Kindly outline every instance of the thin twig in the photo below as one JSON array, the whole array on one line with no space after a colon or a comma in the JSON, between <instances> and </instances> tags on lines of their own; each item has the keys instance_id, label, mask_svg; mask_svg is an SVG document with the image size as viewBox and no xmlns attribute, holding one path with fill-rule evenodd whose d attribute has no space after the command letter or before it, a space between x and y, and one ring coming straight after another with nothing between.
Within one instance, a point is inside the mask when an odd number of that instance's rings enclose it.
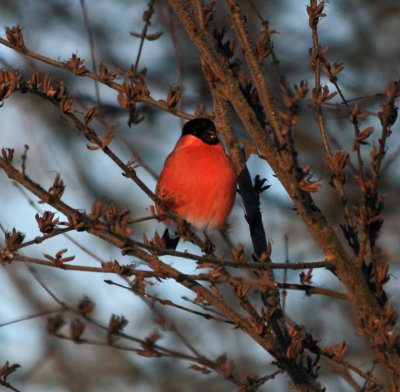
<instances>
[{"instance_id":1,"label":"thin twig","mask_svg":"<svg viewBox=\"0 0 400 392\"><path fill-rule=\"evenodd\" d=\"M97 65L96 58L95 60L94 42L93 35L88 15L85 4L85 0L80 0L80 3L84 21L84 24L88 35L91 58L93 69L96 69ZM99 90L98 81L94 80L94 85L95 89L96 99L99 104L101 103L100 98L100 94Z\"/></svg>"},{"instance_id":2,"label":"thin twig","mask_svg":"<svg viewBox=\"0 0 400 392\"><path fill-rule=\"evenodd\" d=\"M168 5L167 4L168 12L168 24L173 45L175 63L176 65L178 80L178 84L179 88L183 91L183 68L180 59L178 51L178 42L176 34L173 20L172 15L173 17L173 12L170 6ZM181 96L181 97L178 104L181 111L183 111L183 96Z\"/></svg>"},{"instance_id":3,"label":"thin twig","mask_svg":"<svg viewBox=\"0 0 400 392\"><path fill-rule=\"evenodd\" d=\"M5 322L0 324L0 328L3 327L21 322L37 318L42 317L47 315L52 314L59 312L60 312L60 308L59 308L51 310L43 311L42 311L39 313L22 317L18 319L13 320L8 322Z\"/></svg>"},{"instance_id":4,"label":"thin twig","mask_svg":"<svg viewBox=\"0 0 400 392\"><path fill-rule=\"evenodd\" d=\"M286 233L284 237L285 258L285 263L288 264L289 264L289 243L288 236ZM286 313L285 308L286 310L286 301L287 293L286 289L284 289L281 294L282 296L282 310L284 314ZM283 282L285 285L287 281L287 269L284 269Z\"/></svg>"},{"instance_id":5,"label":"thin twig","mask_svg":"<svg viewBox=\"0 0 400 392\"><path fill-rule=\"evenodd\" d=\"M137 71L141 55L148 28L151 23L150 21L152 16L154 12L153 7L155 0L150 0L148 4L148 5L147 9L143 15L143 18L145 22L142 31L140 39L139 49L138 50L134 67L134 72L136 73Z\"/></svg>"},{"instance_id":6,"label":"thin twig","mask_svg":"<svg viewBox=\"0 0 400 392\"><path fill-rule=\"evenodd\" d=\"M73 72L71 68L67 63L58 61L42 55L32 51L26 48L20 49L16 47L10 43L6 40L0 37L0 43L21 53L32 58L55 67L69 72ZM134 99L138 102L143 102L160 109L185 119L190 120L196 117L194 116L183 112L177 109L169 107L167 103L161 100L157 101L146 95L136 95ZM87 70L85 72L76 76L84 77L88 77L117 91L122 92L123 88L121 84L111 81L106 81L102 80L100 76Z\"/></svg>"},{"instance_id":7,"label":"thin twig","mask_svg":"<svg viewBox=\"0 0 400 392\"><path fill-rule=\"evenodd\" d=\"M174 307L183 311L197 315L202 317L208 320L210 319L216 321L234 325L233 322L222 317L217 317L208 313L204 313L198 312L183 306L176 304L169 300L163 300L157 297L151 295L145 292L142 296L145 298L149 298L163 305ZM136 292L131 287L125 286L114 282L110 280L105 280L105 283L112 285L131 291Z\"/></svg>"},{"instance_id":8,"label":"thin twig","mask_svg":"<svg viewBox=\"0 0 400 392\"><path fill-rule=\"evenodd\" d=\"M353 365L346 361L342 358L335 356L332 359L332 355L328 353L322 352L322 355L327 357L328 359L333 360L345 367L351 370L357 374L361 377L369 381L375 385L379 387L384 391L386 392L390 392L390 389L381 384L376 378L364 372L358 367Z\"/></svg>"},{"instance_id":9,"label":"thin twig","mask_svg":"<svg viewBox=\"0 0 400 392\"><path fill-rule=\"evenodd\" d=\"M41 280L37 275L36 271L31 267L33 266L28 266L28 269L31 274L34 278L40 285L59 306L60 304L61 309L65 310L68 308L66 304L56 297L56 296Z\"/></svg>"}]
</instances>

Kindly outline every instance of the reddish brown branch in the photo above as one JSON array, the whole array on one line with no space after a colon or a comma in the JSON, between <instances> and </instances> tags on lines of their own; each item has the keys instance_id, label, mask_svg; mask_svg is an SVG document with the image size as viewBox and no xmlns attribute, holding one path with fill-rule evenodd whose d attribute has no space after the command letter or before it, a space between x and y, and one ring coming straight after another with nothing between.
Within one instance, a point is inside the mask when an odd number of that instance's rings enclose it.
<instances>
[{"instance_id":1,"label":"reddish brown branch","mask_svg":"<svg viewBox=\"0 0 400 392\"><path fill-rule=\"evenodd\" d=\"M4 39L0 37L0 43L25 55L44 63L69 72L73 72L71 68L67 63L58 61L39 54L30 50L25 47L23 48L19 48ZM195 118L195 116L185 113L177 109L169 107L165 101L157 101L146 95L137 95L135 98L137 102L143 102L152 106L188 120ZM98 75L87 70L81 74L76 75L82 77L88 77L119 92L123 92L123 86L117 82L109 81L105 81Z\"/></svg>"}]
</instances>

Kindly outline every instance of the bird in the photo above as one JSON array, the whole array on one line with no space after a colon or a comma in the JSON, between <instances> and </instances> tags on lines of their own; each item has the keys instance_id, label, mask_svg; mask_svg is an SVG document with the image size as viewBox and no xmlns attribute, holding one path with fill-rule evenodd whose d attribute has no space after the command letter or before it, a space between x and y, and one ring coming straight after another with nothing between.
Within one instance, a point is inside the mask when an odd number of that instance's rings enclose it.
<instances>
[{"instance_id":1,"label":"bird","mask_svg":"<svg viewBox=\"0 0 400 392\"><path fill-rule=\"evenodd\" d=\"M173 150L166 159L156 187L156 194L165 206L199 230L213 231L221 228L227 219L232 209L235 199L237 183L237 175L232 160L226 153L217 133L214 123L207 118L199 117L185 123L182 129L182 133ZM162 206L156 206L158 214L163 214ZM171 225L171 220L163 220L167 227ZM168 228L163 236L168 238Z\"/></svg>"}]
</instances>

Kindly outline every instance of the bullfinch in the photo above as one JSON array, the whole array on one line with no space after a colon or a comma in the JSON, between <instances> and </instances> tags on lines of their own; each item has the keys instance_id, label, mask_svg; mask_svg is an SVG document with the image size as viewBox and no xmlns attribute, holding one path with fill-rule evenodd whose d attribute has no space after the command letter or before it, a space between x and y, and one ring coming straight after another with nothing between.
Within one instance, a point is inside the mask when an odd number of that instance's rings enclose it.
<instances>
[{"instance_id":1,"label":"bullfinch","mask_svg":"<svg viewBox=\"0 0 400 392\"><path fill-rule=\"evenodd\" d=\"M184 219L199 230L212 230L220 228L226 220L232 208L236 194L237 176L234 166L218 137L216 129L212 121L206 118L197 118L187 122L183 127L182 134L171 154L167 157L156 188L156 194L167 207L180 217ZM157 206L158 213L162 213L161 208Z\"/></svg>"}]
</instances>

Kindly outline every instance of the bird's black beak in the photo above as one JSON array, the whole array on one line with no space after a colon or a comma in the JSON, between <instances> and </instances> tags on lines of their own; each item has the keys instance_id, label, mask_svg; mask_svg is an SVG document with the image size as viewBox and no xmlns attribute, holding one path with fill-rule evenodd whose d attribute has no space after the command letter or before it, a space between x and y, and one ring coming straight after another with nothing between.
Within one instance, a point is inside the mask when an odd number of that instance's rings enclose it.
<instances>
[{"instance_id":1,"label":"bird's black beak","mask_svg":"<svg viewBox=\"0 0 400 392\"><path fill-rule=\"evenodd\" d=\"M206 143L212 145L217 144L219 141L218 136L215 129L209 129L205 131L204 131L201 137L202 140Z\"/></svg>"}]
</instances>

